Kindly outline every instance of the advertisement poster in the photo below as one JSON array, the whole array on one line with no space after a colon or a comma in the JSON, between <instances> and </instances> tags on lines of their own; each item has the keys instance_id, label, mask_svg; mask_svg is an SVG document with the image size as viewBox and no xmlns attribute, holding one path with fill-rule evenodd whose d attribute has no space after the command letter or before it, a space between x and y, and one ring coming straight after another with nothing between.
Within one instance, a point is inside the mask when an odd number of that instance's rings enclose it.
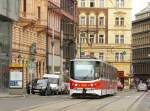
<instances>
[{"instance_id":1,"label":"advertisement poster","mask_svg":"<svg viewBox=\"0 0 150 111\"><path fill-rule=\"evenodd\" d=\"M13 71L15 72L10 72L10 83L9 84L10 88L22 88L23 84L22 76L22 72L17 71L19 72L15 71L17 72Z\"/></svg>"}]
</instances>

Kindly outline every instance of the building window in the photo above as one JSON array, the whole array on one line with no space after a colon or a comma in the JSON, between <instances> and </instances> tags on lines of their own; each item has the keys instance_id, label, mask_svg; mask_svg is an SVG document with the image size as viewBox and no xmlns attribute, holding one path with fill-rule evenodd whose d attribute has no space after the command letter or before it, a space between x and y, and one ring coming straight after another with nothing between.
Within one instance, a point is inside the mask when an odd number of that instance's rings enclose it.
<instances>
[{"instance_id":1,"label":"building window","mask_svg":"<svg viewBox=\"0 0 150 111\"><path fill-rule=\"evenodd\" d=\"M118 26L124 26L124 17L116 17L115 20L115 25Z\"/></svg>"},{"instance_id":2,"label":"building window","mask_svg":"<svg viewBox=\"0 0 150 111\"><path fill-rule=\"evenodd\" d=\"M23 12L26 12L26 0L23 0Z\"/></svg>"},{"instance_id":3,"label":"building window","mask_svg":"<svg viewBox=\"0 0 150 111\"><path fill-rule=\"evenodd\" d=\"M85 7L85 0L81 0L80 2L80 6L83 7Z\"/></svg>"},{"instance_id":4,"label":"building window","mask_svg":"<svg viewBox=\"0 0 150 111\"><path fill-rule=\"evenodd\" d=\"M80 36L80 42L82 43L86 43L86 38L85 33L81 33Z\"/></svg>"},{"instance_id":5,"label":"building window","mask_svg":"<svg viewBox=\"0 0 150 111\"><path fill-rule=\"evenodd\" d=\"M115 56L115 61L118 62L119 62L119 53L116 53Z\"/></svg>"},{"instance_id":6,"label":"building window","mask_svg":"<svg viewBox=\"0 0 150 111\"><path fill-rule=\"evenodd\" d=\"M94 16L91 16L90 19L90 23L88 24L92 25L95 25L96 24L96 20Z\"/></svg>"},{"instance_id":7,"label":"building window","mask_svg":"<svg viewBox=\"0 0 150 111\"><path fill-rule=\"evenodd\" d=\"M101 53L100 51L99 55L99 59L102 61L104 61L104 53Z\"/></svg>"},{"instance_id":8,"label":"building window","mask_svg":"<svg viewBox=\"0 0 150 111\"><path fill-rule=\"evenodd\" d=\"M104 17L99 17L99 26L104 26Z\"/></svg>"},{"instance_id":9,"label":"building window","mask_svg":"<svg viewBox=\"0 0 150 111\"><path fill-rule=\"evenodd\" d=\"M41 8L42 7L38 6L38 19L42 18L41 17Z\"/></svg>"},{"instance_id":10,"label":"building window","mask_svg":"<svg viewBox=\"0 0 150 111\"><path fill-rule=\"evenodd\" d=\"M86 25L86 20L85 16L81 16L80 19L80 25Z\"/></svg>"},{"instance_id":11,"label":"building window","mask_svg":"<svg viewBox=\"0 0 150 111\"><path fill-rule=\"evenodd\" d=\"M124 18L122 16L120 19L120 26L124 26Z\"/></svg>"},{"instance_id":12,"label":"building window","mask_svg":"<svg viewBox=\"0 0 150 111\"><path fill-rule=\"evenodd\" d=\"M99 35L98 43L103 44L104 42L104 35Z\"/></svg>"},{"instance_id":13,"label":"building window","mask_svg":"<svg viewBox=\"0 0 150 111\"><path fill-rule=\"evenodd\" d=\"M95 0L90 0L90 7L95 7Z\"/></svg>"},{"instance_id":14,"label":"building window","mask_svg":"<svg viewBox=\"0 0 150 111\"><path fill-rule=\"evenodd\" d=\"M119 44L119 35L116 35L115 38L115 43L118 44Z\"/></svg>"},{"instance_id":15,"label":"building window","mask_svg":"<svg viewBox=\"0 0 150 111\"><path fill-rule=\"evenodd\" d=\"M104 0L99 0L99 2L100 8L104 8Z\"/></svg>"},{"instance_id":16,"label":"building window","mask_svg":"<svg viewBox=\"0 0 150 111\"><path fill-rule=\"evenodd\" d=\"M123 44L124 44L124 35L121 35L120 38L120 43Z\"/></svg>"},{"instance_id":17,"label":"building window","mask_svg":"<svg viewBox=\"0 0 150 111\"><path fill-rule=\"evenodd\" d=\"M81 52L81 57L84 57L85 56L85 52Z\"/></svg>"},{"instance_id":18,"label":"building window","mask_svg":"<svg viewBox=\"0 0 150 111\"><path fill-rule=\"evenodd\" d=\"M90 52L90 57L94 57L94 52Z\"/></svg>"},{"instance_id":19,"label":"building window","mask_svg":"<svg viewBox=\"0 0 150 111\"><path fill-rule=\"evenodd\" d=\"M94 42L94 34L90 34L89 41L90 44L93 44Z\"/></svg>"},{"instance_id":20,"label":"building window","mask_svg":"<svg viewBox=\"0 0 150 111\"><path fill-rule=\"evenodd\" d=\"M118 26L119 26L119 17L116 17L115 20L115 25Z\"/></svg>"},{"instance_id":21,"label":"building window","mask_svg":"<svg viewBox=\"0 0 150 111\"><path fill-rule=\"evenodd\" d=\"M124 54L122 53L120 53L120 60L121 62L124 61Z\"/></svg>"},{"instance_id":22,"label":"building window","mask_svg":"<svg viewBox=\"0 0 150 111\"><path fill-rule=\"evenodd\" d=\"M124 6L124 0L116 0L116 4L118 8L123 8Z\"/></svg>"},{"instance_id":23,"label":"building window","mask_svg":"<svg viewBox=\"0 0 150 111\"><path fill-rule=\"evenodd\" d=\"M123 62L124 60L124 54L122 53L116 53L115 56L115 61L118 62Z\"/></svg>"},{"instance_id":24,"label":"building window","mask_svg":"<svg viewBox=\"0 0 150 111\"><path fill-rule=\"evenodd\" d=\"M124 35L119 35L121 36L117 35L115 37L115 43L118 44L124 44Z\"/></svg>"}]
</instances>

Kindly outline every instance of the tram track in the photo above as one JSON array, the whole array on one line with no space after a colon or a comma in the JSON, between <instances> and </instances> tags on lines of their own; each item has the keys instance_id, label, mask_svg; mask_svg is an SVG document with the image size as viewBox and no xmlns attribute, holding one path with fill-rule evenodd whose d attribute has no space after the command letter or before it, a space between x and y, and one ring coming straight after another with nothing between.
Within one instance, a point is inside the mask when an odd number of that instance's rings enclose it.
<instances>
[{"instance_id":1,"label":"tram track","mask_svg":"<svg viewBox=\"0 0 150 111\"><path fill-rule=\"evenodd\" d=\"M46 103L37 105L30 107L25 108L16 110L14 111L40 111L38 110L48 111L50 109L52 111L75 111L77 107L78 110L76 111L79 111L81 109L83 111L92 111L90 110L97 111L106 111L104 110L110 109L111 106L116 105L119 103L126 101L132 97L132 98L135 97L133 101L129 101L131 102L125 106L125 108L121 107L120 109L120 111L134 111L132 109L136 103L137 103L148 93L143 93L139 95L133 94L135 93L130 93L130 95L124 93L116 96L106 97L98 99L79 99L69 98L71 97L62 100L58 100L53 102L53 101ZM122 108L124 109L122 110L121 108ZM109 111L111 110L107 110ZM93 105L90 105L91 104Z\"/></svg>"},{"instance_id":2,"label":"tram track","mask_svg":"<svg viewBox=\"0 0 150 111\"><path fill-rule=\"evenodd\" d=\"M71 101L73 101L67 98L62 100L58 100L54 102L50 101L52 102L50 102L39 104L32 106L24 108L22 108L14 110L15 111L32 111L30 110L34 109L45 106L51 104L57 104L62 102Z\"/></svg>"},{"instance_id":3,"label":"tram track","mask_svg":"<svg viewBox=\"0 0 150 111\"><path fill-rule=\"evenodd\" d=\"M131 111L132 109L135 105L137 103L142 99L144 98L147 93L143 93L142 95L137 98L135 98L137 99L133 101L131 105L130 103L130 105L127 109L126 111Z\"/></svg>"},{"instance_id":4,"label":"tram track","mask_svg":"<svg viewBox=\"0 0 150 111\"><path fill-rule=\"evenodd\" d=\"M103 106L102 104L98 104L101 105L101 106L96 109L96 111L99 111L105 108L113 103L120 101L121 99L123 99L123 98L116 99L109 102L107 102ZM97 106L98 106L98 105Z\"/></svg>"},{"instance_id":5,"label":"tram track","mask_svg":"<svg viewBox=\"0 0 150 111\"><path fill-rule=\"evenodd\" d=\"M70 110L71 107L79 104L81 104L86 102L87 103L87 102L91 102L92 100L85 100L85 101L81 101L82 102L75 103L58 109L54 111L67 111ZM94 100L93 101L94 101Z\"/></svg>"},{"instance_id":6,"label":"tram track","mask_svg":"<svg viewBox=\"0 0 150 111\"><path fill-rule=\"evenodd\" d=\"M119 98L114 100L113 100L104 104L105 105L98 104L100 105L102 105L96 109L96 111L100 111L112 104L113 104L126 98ZM138 97L128 106L126 110L123 111L131 111L131 110L134 106L135 104L139 102L140 99L144 97L146 93L141 94L139 97ZM120 109L120 111L121 111L121 110Z\"/></svg>"}]
</instances>

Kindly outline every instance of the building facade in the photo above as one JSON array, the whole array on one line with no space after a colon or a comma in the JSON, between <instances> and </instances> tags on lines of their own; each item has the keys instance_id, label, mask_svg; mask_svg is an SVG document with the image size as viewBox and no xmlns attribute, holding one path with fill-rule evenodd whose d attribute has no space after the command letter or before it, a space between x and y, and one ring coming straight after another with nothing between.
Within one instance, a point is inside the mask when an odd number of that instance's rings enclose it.
<instances>
[{"instance_id":1,"label":"building facade","mask_svg":"<svg viewBox=\"0 0 150 111\"><path fill-rule=\"evenodd\" d=\"M26 83L28 83L32 79L37 78L41 78L44 73L46 73L46 37L47 17L47 0L20 0L19 19L19 20L14 23L13 24L12 33L11 60L10 66L12 69L21 68L22 68L23 83L23 87L26 87Z\"/></svg>"},{"instance_id":2,"label":"building facade","mask_svg":"<svg viewBox=\"0 0 150 111\"><path fill-rule=\"evenodd\" d=\"M48 20L48 30L49 28L48 35L48 49L49 61L48 65L49 73L62 73L66 70L65 69L69 67L68 65L69 60L75 57L75 53L74 53L76 48L75 43L75 22L76 0L69 0L71 1L65 0L49 0L49 5Z\"/></svg>"},{"instance_id":3,"label":"building facade","mask_svg":"<svg viewBox=\"0 0 150 111\"><path fill-rule=\"evenodd\" d=\"M118 76L122 82L123 84L125 79L126 80L127 80L125 85L128 85L128 75L130 74L131 58L131 0L78 0L78 12L77 10L78 16L78 22L79 26L77 30L78 30L77 47L78 51L77 52L77 56L78 58L84 56L90 56L95 57L101 60L109 63L116 67L118 70Z\"/></svg>"},{"instance_id":4,"label":"building facade","mask_svg":"<svg viewBox=\"0 0 150 111\"><path fill-rule=\"evenodd\" d=\"M145 80L149 78L150 78L150 2L146 8L145 8L140 12L136 14L136 19L137 20L133 21L132 26L133 26L132 31L132 36L133 46L132 44L133 52L133 73L136 79L137 78L143 79Z\"/></svg>"},{"instance_id":5,"label":"building facade","mask_svg":"<svg viewBox=\"0 0 150 111\"><path fill-rule=\"evenodd\" d=\"M57 71L58 73L60 70L60 63L61 59L60 56L60 43L61 37L59 36L61 36L60 32L61 20L60 2L60 0L48 0L48 39L47 43L48 47L48 73L53 73Z\"/></svg>"},{"instance_id":6,"label":"building facade","mask_svg":"<svg viewBox=\"0 0 150 111\"><path fill-rule=\"evenodd\" d=\"M9 69L10 57L11 53L10 52L12 36L12 26L13 22L19 19L19 0L6 0L8 1L4 0L1 0L0 3L0 93L8 92L9 86Z\"/></svg>"},{"instance_id":7,"label":"building facade","mask_svg":"<svg viewBox=\"0 0 150 111\"><path fill-rule=\"evenodd\" d=\"M61 31L63 31L63 39L62 43L61 48L63 51L63 62L64 72L68 71L70 66L70 60L75 58L76 56L76 35L77 37L76 32L77 18L76 14L77 8L77 0L61 0L61 4L62 14L63 15L61 21Z\"/></svg>"}]
</instances>

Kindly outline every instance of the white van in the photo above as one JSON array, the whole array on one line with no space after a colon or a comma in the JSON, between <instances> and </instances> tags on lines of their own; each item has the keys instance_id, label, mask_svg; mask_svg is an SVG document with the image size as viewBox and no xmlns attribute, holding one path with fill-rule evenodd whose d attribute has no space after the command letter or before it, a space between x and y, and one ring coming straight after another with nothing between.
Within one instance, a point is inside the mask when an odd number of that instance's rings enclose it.
<instances>
[{"instance_id":1,"label":"white van","mask_svg":"<svg viewBox=\"0 0 150 111\"><path fill-rule=\"evenodd\" d=\"M64 92L65 88L63 80L61 76L62 75L50 74L44 74L43 77L43 79L48 79L50 84L50 87L53 93L56 94L60 94L58 93L62 94Z\"/></svg>"}]
</instances>

